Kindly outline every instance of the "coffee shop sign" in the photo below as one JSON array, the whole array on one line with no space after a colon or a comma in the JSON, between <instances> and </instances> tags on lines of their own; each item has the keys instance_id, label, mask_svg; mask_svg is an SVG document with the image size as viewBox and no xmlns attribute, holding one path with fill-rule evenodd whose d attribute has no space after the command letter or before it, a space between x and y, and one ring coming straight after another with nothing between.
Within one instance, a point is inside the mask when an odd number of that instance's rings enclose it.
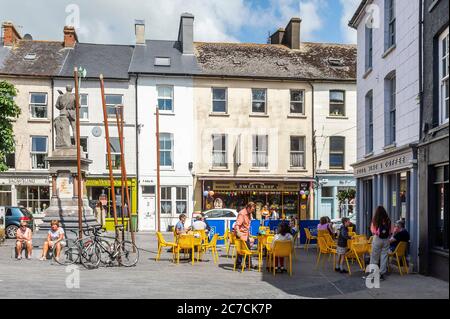
<instances>
[{"instance_id":1,"label":"coffee shop sign","mask_svg":"<svg viewBox=\"0 0 450 319\"><path fill-rule=\"evenodd\" d=\"M372 163L355 169L355 176L361 176L375 174L396 169L403 168L407 166L411 163L412 154L404 154L398 156Z\"/></svg>"}]
</instances>

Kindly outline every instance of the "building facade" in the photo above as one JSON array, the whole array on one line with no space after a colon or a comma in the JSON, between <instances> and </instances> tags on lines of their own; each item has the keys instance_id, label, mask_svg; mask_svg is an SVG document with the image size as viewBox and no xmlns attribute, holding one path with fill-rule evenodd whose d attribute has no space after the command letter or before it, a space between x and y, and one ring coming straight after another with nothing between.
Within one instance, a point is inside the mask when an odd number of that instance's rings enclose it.
<instances>
[{"instance_id":1,"label":"building facade","mask_svg":"<svg viewBox=\"0 0 450 319\"><path fill-rule=\"evenodd\" d=\"M349 193L356 190L356 182L353 176L353 169L350 165L356 161L356 120L357 114L356 99L356 81L314 83L314 128L315 162L315 211L314 218L319 219L323 216L327 216L332 219L350 215L356 211L351 197L338 201L338 192Z\"/></svg>"},{"instance_id":2,"label":"building facade","mask_svg":"<svg viewBox=\"0 0 450 319\"><path fill-rule=\"evenodd\" d=\"M357 162L353 164L357 185L358 232L368 233L371 221L375 208L380 204L385 207L392 221L404 219L411 236L410 247L410 255L413 269L417 270L418 262L418 230L419 226L418 201L419 194L418 189L417 146L420 131L419 78L419 18L420 10L419 1L381 0L364 0L360 5L350 22L350 26L357 30L358 44L357 75L358 110L357 121Z\"/></svg>"},{"instance_id":3,"label":"building facade","mask_svg":"<svg viewBox=\"0 0 450 319\"><path fill-rule=\"evenodd\" d=\"M423 20L422 42L423 46L422 84L421 138L418 150L419 170L419 188L420 200L419 205L420 217L420 272L438 277L448 281L449 277L449 234L448 230L449 202L449 103L449 21L448 13L449 9L449 0L432 1L428 0L422 0Z\"/></svg>"}]
</instances>

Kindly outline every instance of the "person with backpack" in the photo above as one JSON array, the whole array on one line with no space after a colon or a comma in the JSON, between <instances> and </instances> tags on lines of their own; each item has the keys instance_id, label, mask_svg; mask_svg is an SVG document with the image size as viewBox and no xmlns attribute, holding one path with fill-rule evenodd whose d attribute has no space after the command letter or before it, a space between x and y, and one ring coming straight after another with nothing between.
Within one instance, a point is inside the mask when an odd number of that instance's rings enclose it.
<instances>
[{"instance_id":1,"label":"person with backpack","mask_svg":"<svg viewBox=\"0 0 450 319\"><path fill-rule=\"evenodd\" d=\"M383 206L377 206L370 228L373 235L372 250L370 260L370 264L380 264L380 280L385 280L384 276L387 271L388 256L390 244L390 238L392 233L391 226L391 222L385 209Z\"/></svg>"}]
</instances>

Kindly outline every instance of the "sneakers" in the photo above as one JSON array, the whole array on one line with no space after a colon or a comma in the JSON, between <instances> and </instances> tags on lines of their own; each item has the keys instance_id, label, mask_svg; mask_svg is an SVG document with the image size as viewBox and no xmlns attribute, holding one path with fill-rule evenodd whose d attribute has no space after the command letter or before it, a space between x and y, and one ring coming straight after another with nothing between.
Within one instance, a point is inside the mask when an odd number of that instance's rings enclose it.
<instances>
[{"instance_id":1,"label":"sneakers","mask_svg":"<svg viewBox=\"0 0 450 319\"><path fill-rule=\"evenodd\" d=\"M349 272L347 270L343 269L339 271L341 272L340 273L346 274Z\"/></svg>"},{"instance_id":2,"label":"sneakers","mask_svg":"<svg viewBox=\"0 0 450 319\"><path fill-rule=\"evenodd\" d=\"M43 256L39 258L39 260L44 261L46 260L46 257Z\"/></svg>"},{"instance_id":3,"label":"sneakers","mask_svg":"<svg viewBox=\"0 0 450 319\"><path fill-rule=\"evenodd\" d=\"M340 268L335 268L335 272L340 272Z\"/></svg>"},{"instance_id":4,"label":"sneakers","mask_svg":"<svg viewBox=\"0 0 450 319\"><path fill-rule=\"evenodd\" d=\"M385 281L386 279L384 274L380 275L380 281Z\"/></svg>"},{"instance_id":5,"label":"sneakers","mask_svg":"<svg viewBox=\"0 0 450 319\"><path fill-rule=\"evenodd\" d=\"M19 256L18 255L16 259L18 260L21 260L22 258L22 256L20 255Z\"/></svg>"}]
</instances>

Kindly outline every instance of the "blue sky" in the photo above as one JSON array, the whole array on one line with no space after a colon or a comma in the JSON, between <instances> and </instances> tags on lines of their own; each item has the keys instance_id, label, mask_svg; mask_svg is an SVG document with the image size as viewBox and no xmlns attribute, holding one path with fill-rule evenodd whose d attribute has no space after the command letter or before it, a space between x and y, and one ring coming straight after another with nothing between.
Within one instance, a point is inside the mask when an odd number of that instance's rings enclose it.
<instances>
[{"instance_id":1,"label":"blue sky","mask_svg":"<svg viewBox=\"0 0 450 319\"><path fill-rule=\"evenodd\" d=\"M189 12L195 15L194 34L195 41L246 42L266 43L268 33L286 25L291 17L298 17L302 18L301 33L301 41L355 43L356 37L355 32L346 26L361 0L135 0L131 1L113 0L16 0L0 10L0 21L12 21L18 28L21 34L30 33L34 39L47 40L61 40L64 25L75 24L80 41L85 42L130 44L134 43L134 19L142 19L146 20L146 39L176 39L180 14L184 12Z\"/></svg>"}]
</instances>

